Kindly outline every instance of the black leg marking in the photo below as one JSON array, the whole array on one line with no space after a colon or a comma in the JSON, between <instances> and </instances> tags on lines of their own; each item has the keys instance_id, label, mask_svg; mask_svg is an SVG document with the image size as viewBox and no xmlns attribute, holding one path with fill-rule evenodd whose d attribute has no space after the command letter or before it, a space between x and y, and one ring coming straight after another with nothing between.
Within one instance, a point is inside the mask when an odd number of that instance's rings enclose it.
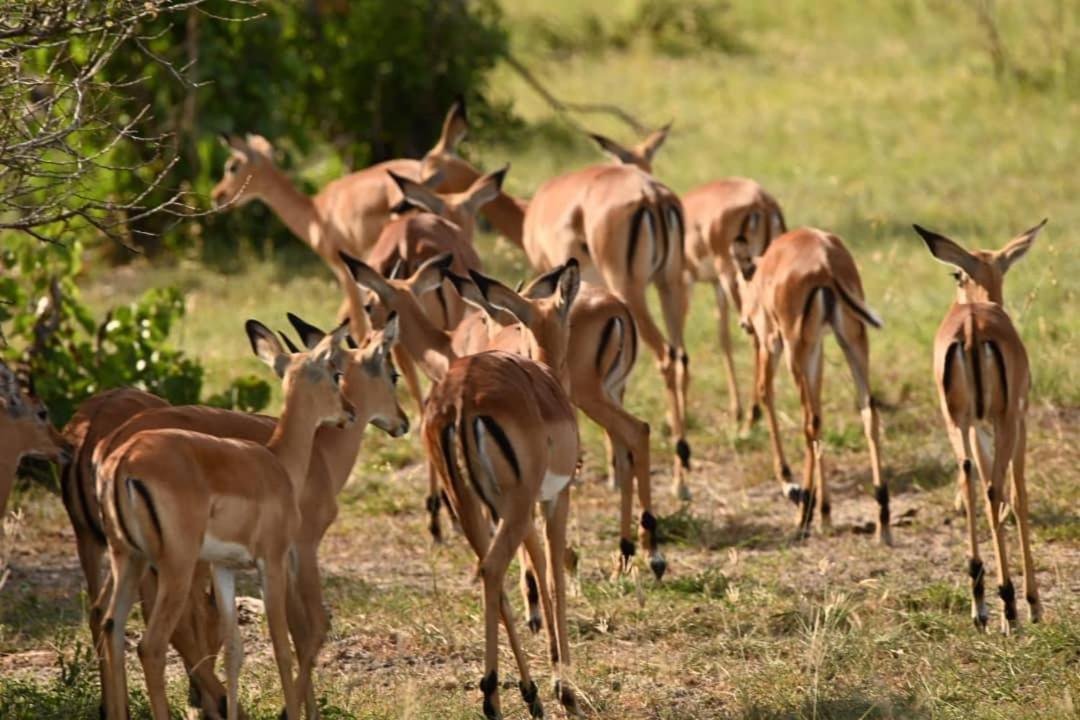
<instances>
[{"instance_id":1,"label":"black leg marking","mask_svg":"<svg viewBox=\"0 0 1080 720\"><path fill-rule=\"evenodd\" d=\"M684 439L679 439L676 444L676 453L684 469L688 471L691 469L690 460L691 451L688 442Z\"/></svg>"},{"instance_id":2,"label":"black leg marking","mask_svg":"<svg viewBox=\"0 0 1080 720\"><path fill-rule=\"evenodd\" d=\"M483 694L483 711L486 718L493 720L499 716L492 701L494 695L498 688L497 672L493 669L480 681L479 686Z\"/></svg>"},{"instance_id":3,"label":"black leg marking","mask_svg":"<svg viewBox=\"0 0 1080 720\"><path fill-rule=\"evenodd\" d=\"M224 720L231 720L228 715L228 704L227 697L220 697L218 705L218 712L220 716ZM287 713L287 710L283 710L283 713Z\"/></svg>"},{"instance_id":4,"label":"black leg marking","mask_svg":"<svg viewBox=\"0 0 1080 720\"><path fill-rule=\"evenodd\" d=\"M442 539L441 526L439 518L439 513L441 506L441 500L439 494L432 494L426 500L426 508L429 514L429 531L434 541L441 544Z\"/></svg>"},{"instance_id":5,"label":"black leg marking","mask_svg":"<svg viewBox=\"0 0 1080 720\"><path fill-rule=\"evenodd\" d=\"M576 700L572 691L561 681L557 680L555 683L555 693L558 698L561 705L567 709L571 716L576 715Z\"/></svg>"},{"instance_id":6,"label":"black leg marking","mask_svg":"<svg viewBox=\"0 0 1080 720\"><path fill-rule=\"evenodd\" d=\"M647 510L642 512L640 523L642 528L648 532L653 534L654 542L659 542L657 535L657 521L654 515Z\"/></svg>"},{"instance_id":7,"label":"black leg marking","mask_svg":"<svg viewBox=\"0 0 1080 720\"><path fill-rule=\"evenodd\" d=\"M668 345L667 348L667 355L669 362L674 363L677 359L677 351L675 347Z\"/></svg>"},{"instance_id":8,"label":"black leg marking","mask_svg":"<svg viewBox=\"0 0 1080 720\"><path fill-rule=\"evenodd\" d=\"M801 540L809 537L812 523L815 494L813 490L802 489L800 493L800 502L802 509L802 514L800 523L799 536Z\"/></svg>"},{"instance_id":9,"label":"black leg marking","mask_svg":"<svg viewBox=\"0 0 1080 720\"><path fill-rule=\"evenodd\" d=\"M819 415L815 414L812 417L812 430L816 438L820 430L821 424L821 420Z\"/></svg>"},{"instance_id":10,"label":"black leg marking","mask_svg":"<svg viewBox=\"0 0 1080 720\"><path fill-rule=\"evenodd\" d=\"M689 357L688 353L684 350L681 356L681 361L684 369L688 367L689 363Z\"/></svg>"},{"instance_id":11,"label":"black leg marking","mask_svg":"<svg viewBox=\"0 0 1080 720\"><path fill-rule=\"evenodd\" d=\"M532 571L526 571L525 577L527 600L529 608L529 618L527 624L531 632L536 633L541 629L541 621L536 611L539 600L538 586L534 575Z\"/></svg>"},{"instance_id":12,"label":"black leg marking","mask_svg":"<svg viewBox=\"0 0 1080 720\"><path fill-rule=\"evenodd\" d=\"M1016 603L1014 587L1011 580L998 587L998 593L1004 605L1004 614L1007 621L1011 623L1015 623L1017 616Z\"/></svg>"},{"instance_id":13,"label":"black leg marking","mask_svg":"<svg viewBox=\"0 0 1080 720\"><path fill-rule=\"evenodd\" d=\"M538 689L534 680L527 683L523 681L519 681L519 688L523 699L529 709L530 716L534 718L540 718L544 717L543 708L538 696Z\"/></svg>"},{"instance_id":14,"label":"black leg marking","mask_svg":"<svg viewBox=\"0 0 1080 720\"><path fill-rule=\"evenodd\" d=\"M762 411L760 405L754 403L751 408L750 419L751 425L758 423L762 417Z\"/></svg>"},{"instance_id":15,"label":"black leg marking","mask_svg":"<svg viewBox=\"0 0 1080 720\"><path fill-rule=\"evenodd\" d=\"M822 502L821 513L823 518L831 518L831 505L828 501Z\"/></svg>"},{"instance_id":16,"label":"black leg marking","mask_svg":"<svg viewBox=\"0 0 1080 720\"><path fill-rule=\"evenodd\" d=\"M884 528L889 526L890 519L889 498L888 486L883 484L875 489L875 498L879 506L879 527Z\"/></svg>"},{"instance_id":17,"label":"black leg marking","mask_svg":"<svg viewBox=\"0 0 1080 720\"><path fill-rule=\"evenodd\" d=\"M971 580L972 597L978 609L983 608L985 595L984 580L984 565L980 559L976 558L969 558L968 567L968 573ZM974 620L977 628L981 629L985 628L987 620L986 616L980 614Z\"/></svg>"},{"instance_id":18,"label":"black leg marking","mask_svg":"<svg viewBox=\"0 0 1080 720\"><path fill-rule=\"evenodd\" d=\"M189 685L187 699L188 706L194 708L201 708L202 701L200 689L189 675ZM225 711L222 709L218 711L222 718L225 718Z\"/></svg>"},{"instance_id":19,"label":"black leg marking","mask_svg":"<svg viewBox=\"0 0 1080 720\"><path fill-rule=\"evenodd\" d=\"M634 542L624 538L620 540L620 552L625 566L629 566L629 559L636 555L636 547Z\"/></svg>"},{"instance_id":20,"label":"black leg marking","mask_svg":"<svg viewBox=\"0 0 1080 720\"><path fill-rule=\"evenodd\" d=\"M114 630L115 626L115 622L114 618L110 617L104 623L102 627L102 631L107 634L111 634Z\"/></svg>"}]
</instances>

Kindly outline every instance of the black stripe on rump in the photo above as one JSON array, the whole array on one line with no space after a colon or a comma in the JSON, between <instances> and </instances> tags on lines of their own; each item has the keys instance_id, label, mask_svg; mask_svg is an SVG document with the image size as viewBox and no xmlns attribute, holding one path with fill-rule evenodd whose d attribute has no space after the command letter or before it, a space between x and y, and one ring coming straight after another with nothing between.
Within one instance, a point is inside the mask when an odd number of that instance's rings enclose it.
<instances>
[{"instance_id":1,"label":"black stripe on rump","mask_svg":"<svg viewBox=\"0 0 1080 720\"><path fill-rule=\"evenodd\" d=\"M143 552L145 552L136 542L125 521L124 514L121 508L121 483L116 481L114 475L114 510L121 532L129 546Z\"/></svg>"},{"instance_id":2,"label":"black stripe on rump","mask_svg":"<svg viewBox=\"0 0 1080 720\"><path fill-rule=\"evenodd\" d=\"M604 353L614 331L618 319L612 316L608 321L603 328L596 354L595 361L595 367L598 374L602 372L602 364Z\"/></svg>"},{"instance_id":3,"label":"black stripe on rump","mask_svg":"<svg viewBox=\"0 0 1080 720\"><path fill-rule=\"evenodd\" d=\"M512 445L507 436L501 427L492 417L484 415L476 418L475 422L483 423L485 429L493 438L512 469L516 478L520 483L521 477L520 466ZM479 449L479 437L476 437L477 443Z\"/></svg>"},{"instance_id":4,"label":"black stripe on rump","mask_svg":"<svg viewBox=\"0 0 1080 720\"><path fill-rule=\"evenodd\" d=\"M163 545L164 538L161 524L159 516L148 489L143 481L137 478L129 477L127 481L132 489L139 494L149 513L156 532L159 538L159 542Z\"/></svg>"},{"instance_id":5,"label":"black stripe on rump","mask_svg":"<svg viewBox=\"0 0 1080 720\"><path fill-rule=\"evenodd\" d=\"M996 342L987 340L986 344L990 349L995 359L999 372L1000 380L1002 388L1002 395L1004 403L1007 405L1008 401L1008 386L1007 373L1004 356L1000 348Z\"/></svg>"},{"instance_id":6,"label":"black stripe on rump","mask_svg":"<svg viewBox=\"0 0 1080 720\"><path fill-rule=\"evenodd\" d=\"M631 219L630 232L627 255L627 264L628 270L632 270L634 258L636 252L638 239L640 233L641 225L645 216L650 210L644 205L637 209Z\"/></svg>"},{"instance_id":7,"label":"black stripe on rump","mask_svg":"<svg viewBox=\"0 0 1080 720\"><path fill-rule=\"evenodd\" d=\"M972 370L974 385L976 416L977 419L982 419L985 414L982 371L978 348L980 343L974 338L969 352L972 365Z\"/></svg>"},{"instance_id":8,"label":"black stripe on rump","mask_svg":"<svg viewBox=\"0 0 1080 720\"><path fill-rule=\"evenodd\" d=\"M947 348L945 356L942 382L945 393L948 394L951 390L953 379L953 366L954 362L960 359L959 355L961 347L959 342L954 342Z\"/></svg>"}]
</instances>

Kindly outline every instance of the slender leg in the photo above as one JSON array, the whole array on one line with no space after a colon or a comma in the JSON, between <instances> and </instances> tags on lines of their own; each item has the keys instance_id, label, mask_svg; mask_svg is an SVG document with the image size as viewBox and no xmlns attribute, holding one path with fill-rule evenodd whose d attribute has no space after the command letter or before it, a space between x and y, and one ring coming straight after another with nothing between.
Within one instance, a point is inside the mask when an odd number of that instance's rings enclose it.
<instances>
[{"instance_id":1,"label":"slender leg","mask_svg":"<svg viewBox=\"0 0 1080 720\"><path fill-rule=\"evenodd\" d=\"M1035 567L1031 547L1028 501L1025 474L1026 436L1026 420L1021 416L1017 423L1017 441L1012 463L1014 506L1019 531L1023 563L1025 594L1031 612L1031 622L1035 623L1041 620L1042 608L1039 596Z\"/></svg>"},{"instance_id":2,"label":"slender leg","mask_svg":"<svg viewBox=\"0 0 1080 720\"><path fill-rule=\"evenodd\" d=\"M433 464L429 460L428 467L429 491L426 503L426 507L429 514L429 530L434 542L439 544L443 540L439 513L441 507L439 477Z\"/></svg>"},{"instance_id":3,"label":"slender leg","mask_svg":"<svg viewBox=\"0 0 1080 720\"><path fill-rule=\"evenodd\" d=\"M329 619L326 612L322 595L316 543L309 542L295 544L297 559L289 587L288 623L298 659L298 670L296 678L296 695L304 701L308 720L317 720L319 713L313 687L313 672L318 659L318 654L325 641L329 626Z\"/></svg>"},{"instance_id":4,"label":"slender leg","mask_svg":"<svg viewBox=\"0 0 1080 720\"><path fill-rule=\"evenodd\" d=\"M185 609L195 567L196 558L175 558L161 559L158 563L158 586L154 605L138 649L144 672L152 713L155 720L169 720L170 716L165 681L165 661L170 638Z\"/></svg>"},{"instance_id":5,"label":"slender leg","mask_svg":"<svg viewBox=\"0 0 1080 720\"><path fill-rule=\"evenodd\" d=\"M113 582L106 585L98 599L99 607L105 607L104 620L101 627L101 638L104 648L98 650L104 659L106 681L103 685L104 716L109 720L127 720L129 715L125 665L124 660L126 622L136 596L137 587L145 568L145 562L118 545L110 554ZM104 692L105 687L109 688L109 692Z\"/></svg>"},{"instance_id":6,"label":"slender leg","mask_svg":"<svg viewBox=\"0 0 1080 720\"><path fill-rule=\"evenodd\" d=\"M717 307L718 335L721 349L724 359L728 385L730 410L736 425L742 423L742 408L738 389L735 366L733 357L730 331L728 294L718 280L713 286Z\"/></svg>"},{"instance_id":7,"label":"slender leg","mask_svg":"<svg viewBox=\"0 0 1080 720\"><path fill-rule=\"evenodd\" d=\"M537 559L542 559L542 550L538 536L533 526L527 533L519 552L519 561L521 568L521 588L528 615L527 624L531 632L538 633L543 623L537 575L538 574Z\"/></svg>"},{"instance_id":8,"label":"slender leg","mask_svg":"<svg viewBox=\"0 0 1080 720\"><path fill-rule=\"evenodd\" d=\"M557 658L553 653L553 676L555 680L555 691L560 703L568 714L575 717L579 715L575 695L569 683L570 658L566 602L566 584L564 560L566 545L566 535L570 501L568 488L561 492L546 511L547 518L545 528L547 542L548 570L554 587L553 598L559 650Z\"/></svg>"},{"instance_id":9,"label":"slender leg","mask_svg":"<svg viewBox=\"0 0 1080 720\"><path fill-rule=\"evenodd\" d=\"M800 338L795 346L791 348L789 356L789 365L799 392L803 415L803 424L805 443L803 481L799 506L795 514L798 538L805 539L810 534L816 498L815 474L821 463L821 450L819 437L820 423L820 409L815 402L812 384L814 355L820 360L820 342L810 346Z\"/></svg>"},{"instance_id":10,"label":"slender leg","mask_svg":"<svg viewBox=\"0 0 1080 720\"><path fill-rule=\"evenodd\" d=\"M681 273L681 261L676 268L669 268L667 272L656 284L668 334L671 351L670 361L675 365L676 386L677 390L676 399L677 424L675 427L676 449L683 471L690 471L690 448L686 438L688 410L689 364L690 360L684 344L684 333L685 313L680 310L686 303L687 288ZM683 490L679 495L689 497L689 492L683 483Z\"/></svg>"},{"instance_id":11,"label":"slender leg","mask_svg":"<svg viewBox=\"0 0 1080 720\"><path fill-rule=\"evenodd\" d=\"M287 583L286 554L283 550L274 557L259 561L262 581L262 589L267 618L273 650L280 677L285 703L284 720L300 720L300 704L292 674L292 649L289 642L287 611Z\"/></svg>"},{"instance_id":12,"label":"slender leg","mask_svg":"<svg viewBox=\"0 0 1080 720\"><path fill-rule=\"evenodd\" d=\"M781 487L781 491L792 503L799 504L802 498L801 489L793 482L791 471L785 459L775 410L773 386L777 356L766 342L759 342L756 366L757 375L756 382L756 393L765 406L774 464L774 471Z\"/></svg>"},{"instance_id":13,"label":"slender leg","mask_svg":"<svg viewBox=\"0 0 1080 720\"><path fill-rule=\"evenodd\" d=\"M969 437L969 428L966 420L962 420L962 424L954 424L949 421L946 407L946 423L949 428L950 439L959 464L959 484L962 492L968 531L968 573L971 581L972 619L977 629L985 631L988 618L988 613L985 601L985 571L978 547L976 510L977 504L975 474L976 469L971 458L973 457Z\"/></svg>"},{"instance_id":14,"label":"slender leg","mask_svg":"<svg viewBox=\"0 0 1080 720\"><path fill-rule=\"evenodd\" d=\"M238 716L239 707L238 700L238 678L244 655L242 638L239 631L237 620L235 586L235 574L231 569L215 566L212 571L218 613L221 619L223 632L225 636L224 659L227 689L226 694L227 702L226 719L232 720Z\"/></svg>"},{"instance_id":15,"label":"slender leg","mask_svg":"<svg viewBox=\"0 0 1080 720\"><path fill-rule=\"evenodd\" d=\"M997 564L998 589L1002 602L1002 631L1007 634L1016 626L1016 614L1015 591L1009 575L1005 531L1001 522L1000 509L1004 499L1004 480L1005 470L1011 461L1015 447L1015 438L1012 433L1002 431L1001 427L994 427L994 455L990 462L990 472L986 473L985 461L981 452L976 453L980 467L980 473L983 477L987 511ZM977 430L973 427L969 434L976 435ZM972 438L972 444L979 442L977 436Z\"/></svg>"}]
</instances>

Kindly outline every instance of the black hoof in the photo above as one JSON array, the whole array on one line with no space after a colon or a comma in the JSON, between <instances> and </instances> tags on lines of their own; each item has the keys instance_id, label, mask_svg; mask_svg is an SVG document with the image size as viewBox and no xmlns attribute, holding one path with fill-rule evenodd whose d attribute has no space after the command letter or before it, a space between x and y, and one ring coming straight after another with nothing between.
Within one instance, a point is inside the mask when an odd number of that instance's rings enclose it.
<instances>
[{"instance_id":1,"label":"black hoof","mask_svg":"<svg viewBox=\"0 0 1080 720\"><path fill-rule=\"evenodd\" d=\"M542 623L540 617L531 617L528 621L527 625L529 629L533 634L537 634L542 627Z\"/></svg>"},{"instance_id":2,"label":"black hoof","mask_svg":"<svg viewBox=\"0 0 1080 720\"><path fill-rule=\"evenodd\" d=\"M555 693L560 703L567 711L570 716L577 716L577 710L576 699L572 690L560 681L555 681Z\"/></svg>"},{"instance_id":3,"label":"black hoof","mask_svg":"<svg viewBox=\"0 0 1080 720\"><path fill-rule=\"evenodd\" d=\"M287 708L283 708L279 716L279 720L289 720Z\"/></svg>"},{"instance_id":4,"label":"black hoof","mask_svg":"<svg viewBox=\"0 0 1080 720\"><path fill-rule=\"evenodd\" d=\"M661 557L657 557L650 559L649 566L658 581L662 579L666 571L667 565L666 560Z\"/></svg>"},{"instance_id":5,"label":"black hoof","mask_svg":"<svg viewBox=\"0 0 1080 720\"><path fill-rule=\"evenodd\" d=\"M531 718L544 718L544 713L543 708L539 699L538 690L535 682L531 680L528 684L519 681L519 688L523 699L529 709Z\"/></svg>"},{"instance_id":6,"label":"black hoof","mask_svg":"<svg viewBox=\"0 0 1080 720\"><path fill-rule=\"evenodd\" d=\"M679 439L676 444L676 452L683 468L687 471L691 471L690 458L690 447L688 443L685 439Z\"/></svg>"},{"instance_id":7,"label":"black hoof","mask_svg":"<svg viewBox=\"0 0 1080 720\"><path fill-rule=\"evenodd\" d=\"M973 623L977 631L986 631L988 620L988 616L982 615L978 615L973 617Z\"/></svg>"}]
</instances>

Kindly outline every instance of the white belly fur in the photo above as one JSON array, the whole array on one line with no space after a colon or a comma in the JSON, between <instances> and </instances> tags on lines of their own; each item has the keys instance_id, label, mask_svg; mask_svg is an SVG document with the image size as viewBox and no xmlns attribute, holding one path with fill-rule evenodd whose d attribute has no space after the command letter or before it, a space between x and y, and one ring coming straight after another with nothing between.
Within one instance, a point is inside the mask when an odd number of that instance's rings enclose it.
<instances>
[{"instance_id":1,"label":"white belly fur","mask_svg":"<svg viewBox=\"0 0 1080 720\"><path fill-rule=\"evenodd\" d=\"M546 502L552 501L568 484L571 478L571 475L559 475L548 472L546 473L541 486L540 493L540 500Z\"/></svg>"},{"instance_id":2,"label":"white belly fur","mask_svg":"<svg viewBox=\"0 0 1080 720\"><path fill-rule=\"evenodd\" d=\"M250 566L254 561L247 548L241 544L222 541L209 534L205 534L200 552L200 558L211 563L217 563L227 566Z\"/></svg>"}]
</instances>

